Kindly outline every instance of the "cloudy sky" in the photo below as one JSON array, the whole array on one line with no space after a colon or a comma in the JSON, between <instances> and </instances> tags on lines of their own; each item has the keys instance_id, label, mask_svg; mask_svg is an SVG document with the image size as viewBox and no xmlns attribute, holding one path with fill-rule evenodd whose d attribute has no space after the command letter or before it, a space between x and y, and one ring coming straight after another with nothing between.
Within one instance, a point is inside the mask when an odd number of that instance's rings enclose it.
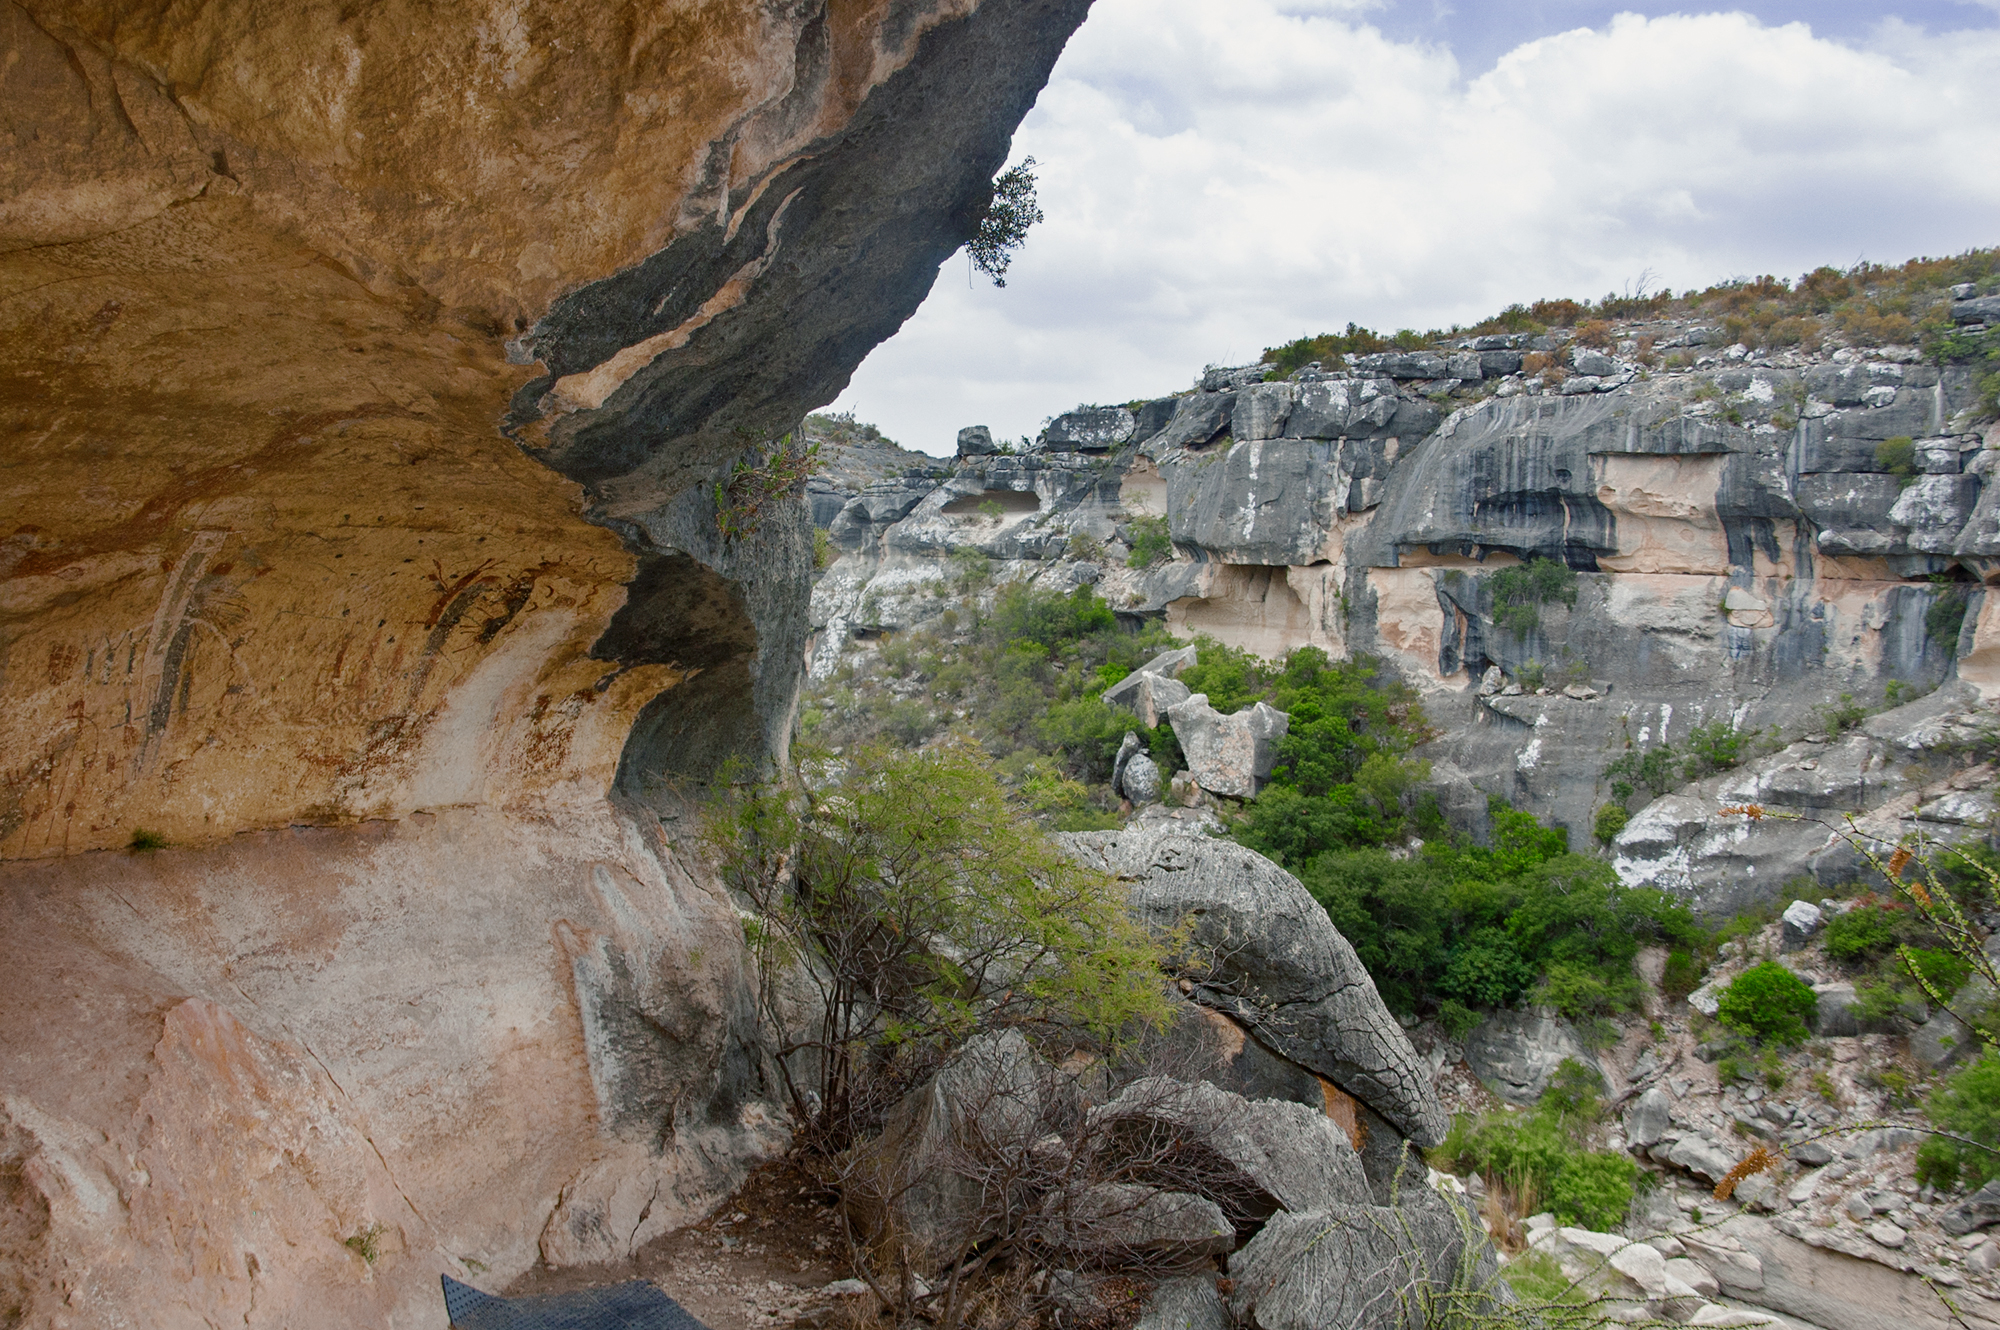
<instances>
[{"instance_id":1,"label":"cloudy sky","mask_svg":"<svg viewBox=\"0 0 2000 1330\"><path fill-rule=\"evenodd\" d=\"M1642 279L1680 289L1729 278L2000 245L2000 0L1751 0L1740 10L1568 0L1098 0L1015 141L1015 157L1036 157L1046 221L1032 232L1001 290L953 259L918 314L865 362L838 403L908 446L948 455L958 426L977 423L1014 438L1078 403L1121 401L1185 388L1206 364L1248 363L1270 344L1356 322L1383 330L1470 322L1512 303L1546 296L1597 297Z\"/></svg>"}]
</instances>

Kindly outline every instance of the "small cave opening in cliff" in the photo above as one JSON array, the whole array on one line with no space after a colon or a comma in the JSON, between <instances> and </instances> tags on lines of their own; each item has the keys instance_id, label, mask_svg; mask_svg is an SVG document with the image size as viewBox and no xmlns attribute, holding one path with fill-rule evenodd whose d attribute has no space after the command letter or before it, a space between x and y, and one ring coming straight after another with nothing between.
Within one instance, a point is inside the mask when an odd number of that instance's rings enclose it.
<instances>
[{"instance_id":1,"label":"small cave opening in cliff","mask_svg":"<svg viewBox=\"0 0 2000 1330\"><path fill-rule=\"evenodd\" d=\"M708 780L732 757L760 758L766 740L754 700L753 669L758 637L741 588L690 556L676 553L643 555L626 603L591 650L592 658L617 661L624 669L646 664L665 664L694 673L655 697L640 711L621 755L615 786L618 794L643 799L655 796L675 780Z\"/></svg>"},{"instance_id":2,"label":"small cave opening in cliff","mask_svg":"<svg viewBox=\"0 0 2000 1330\"><path fill-rule=\"evenodd\" d=\"M1003 514L1024 514L1039 511L1041 505L1039 496L1035 492L998 489L987 489L978 495L959 498L944 505L940 511L951 516L977 515L989 504L996 504Z\"/></svg>"}]
</instances>

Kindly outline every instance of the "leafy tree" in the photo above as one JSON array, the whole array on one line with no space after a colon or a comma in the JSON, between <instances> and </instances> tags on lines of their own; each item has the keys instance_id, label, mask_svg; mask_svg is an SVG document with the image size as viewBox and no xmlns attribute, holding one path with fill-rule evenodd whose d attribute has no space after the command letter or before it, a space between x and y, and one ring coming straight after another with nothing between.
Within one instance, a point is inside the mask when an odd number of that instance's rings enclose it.
<instances>
[{"instance_id":1,"label":"leafy tree","mask_svg":"<svg viewBox=\"0 0 2000 1330\"><path fill-rule=\"evenodd\" d=\"M1050 844L1004 791L991 761L968 742L953 741L913 752L869 748L847 754L839 782L805 797L793 786L748 786L729 789L710 810L705 831L725 881L757 910L745 927L765 982L763 998L774 1029L789 1028L778 985L787 971L819 988L816 1024L777 1051L785 1086L811 1142L832 1153L847 1147L910 1082L956 1045L981 1030L1010 1026L1112 1041L1133 1026L1165 1022L1158 947L1130 917L1118 883L1078 865Z\"/></svg>"},{"instance_id":2,"label":"leafy tree","mask_svg":"<svg viewBox=\"0 0 2000 1330\"><path fill-rule=\"evenodd\" d=\"M991 278L997 288L1006 286L1005 274L1011 264L1013 252L1022 245L1031 226L1044 220L1037 195L1034 158L1029 157L995 178L990 200L983 214L976 234L967 247L973 265Z\"/></svg>"}]
</instances>

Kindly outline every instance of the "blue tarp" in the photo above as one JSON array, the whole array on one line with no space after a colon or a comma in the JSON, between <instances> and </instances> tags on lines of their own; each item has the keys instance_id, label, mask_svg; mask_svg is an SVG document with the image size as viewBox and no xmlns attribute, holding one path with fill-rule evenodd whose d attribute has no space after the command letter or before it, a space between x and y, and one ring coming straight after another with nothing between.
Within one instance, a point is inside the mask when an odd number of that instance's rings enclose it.
<instances>
[{"instance_id":1,"label":"blue tarp","mask_svg":"<svg viewBox=\"0 0 2000 1330\"><path fill-rule=\"evenodd\" d=\"M446 1276L441 1276L445 1305L453 1330L707 1330L702 1324L661 1291L642 1280L611 1287L556 1294L509 1298L487 1294Z\"/></svg>"}]
</instances>

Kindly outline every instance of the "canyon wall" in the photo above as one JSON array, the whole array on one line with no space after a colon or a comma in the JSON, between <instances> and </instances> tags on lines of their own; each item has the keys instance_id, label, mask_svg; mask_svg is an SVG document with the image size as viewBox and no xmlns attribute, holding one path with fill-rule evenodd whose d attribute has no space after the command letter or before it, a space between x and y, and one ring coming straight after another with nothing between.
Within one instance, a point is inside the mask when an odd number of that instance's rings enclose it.
<instances>
[{"instance_id":1,"label":"canyon wall","mask_svg":"<svg viewBox=\"0 0 2000 1330\"><path fill-rule=\"evenodd\" d=\"M807 632L805 498L780 465L796 424L918 306L941 263L973 230L1009 141L1088 0L911 0L624 4L55 3L0 3L0 90L13 140L0 165L0 432L0 765L0 950L11 979L0 1005L0 1318L32 1325L442 1325L437 1275L499 1282L533 1263L615 1256L708 1206L784 1131L769 1103L738 913L691 852L677 791L730 759L783 755Z\"/></svg>"},{"instance_id":2,"label":"canyon wall","mask_svg":"<svg viewBox=\"0 0 2000 1330\"><path fill-rule=\"evenodd\" d=\"M1839 733L1827 710L1905 700L1957 677L1961 711L2000 691L1992 599L2000 428L1980 419L1972 370L1924 362L1913 347L1795 349L1766 356L1715 344L1718 331L1685 319L1621 325L1616 348L1574 346L1565 333L1472 338L1437 352L1385 353L1266 381L1267 366L1207 370L1189 393L1125 407L1081 407L1055 418L1026 455L967 455L944 483L909 475L861 488L830 521L830 539L846 552L815 588L813 673L825 678L854 640L932 623L945 603L955 550L994 560L996 575L1060 589L1091 583L1114 609L1274 658L1298 646L1374 655L1421 689L1438 738L1423 754L1589 842L1596 810L1617 797L1611 765L1671 745L1679 773L1694 728L1744 735L1744 753ZM1775 857L1719 844L1698 869L1682 851L1695 835L1682 808L1672 830L1620 849L1628 876L1690 891L1707 910L1731 910L1773 894L1806 860L1796 846ZM1905 791L1895 780L1843 782L1804 775L1785 805L1817 815L1859 811ZM1574 577L1541 604L1505 606L1494 575L1533 560L1554 561ZM1162 521L1173 557L1131 567L1144 522ZM1937 292L1938 302L1976 333L1985 303Z\"/></svg>"}]
</instances>

